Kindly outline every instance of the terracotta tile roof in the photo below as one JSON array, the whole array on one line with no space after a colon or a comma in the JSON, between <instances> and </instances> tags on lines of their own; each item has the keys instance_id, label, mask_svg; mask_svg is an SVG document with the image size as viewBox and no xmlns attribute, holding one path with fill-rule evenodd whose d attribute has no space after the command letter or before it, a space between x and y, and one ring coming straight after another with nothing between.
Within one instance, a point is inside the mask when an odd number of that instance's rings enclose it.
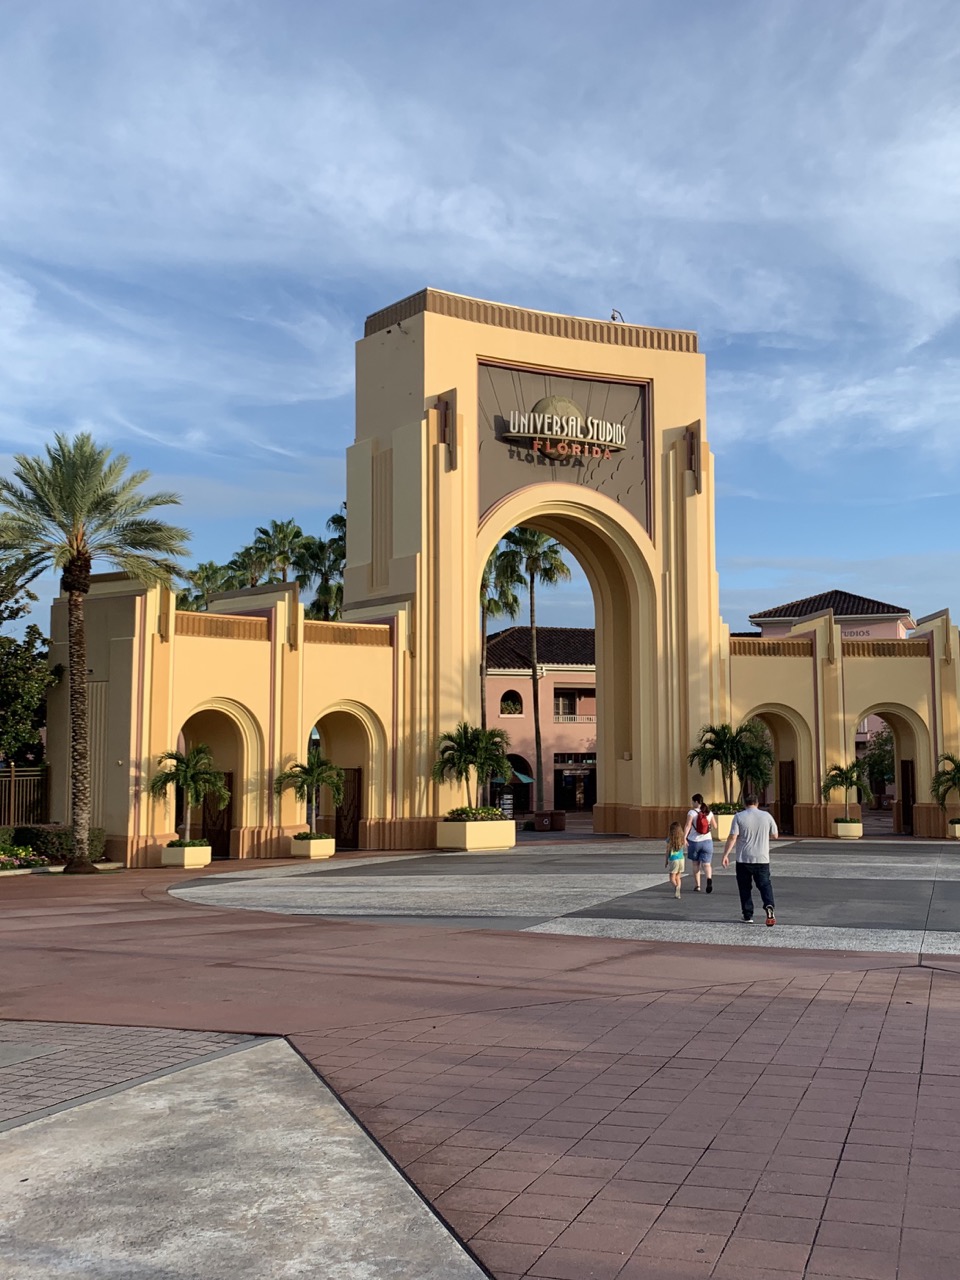
<instances>
[{"instance_id":1,"label":"terracotta tile roof","mask_svg":"<svg viewBox=\"0 0 960 1280\"><path fill-rule=\"evenodd\" d=\"M909 616L911 612L907 608L879 601L840 590L833 590L771 608L749 615L750 621L799 618L809 616L831 608L836 618L876 616Z\"/></svg>"},{"instance_id":2,"label":"terracotta tile roof","mask_svg":"<svg viewBox=\"0 0 960 1280\"><path fill-rule=\"evenodd\" d=\"M595 663L595 631L591 628L573 628L538 626L537 631L538 662L548 665L565 665L579 667L593 667ZM515 626L490 635L488 639L488 668L512 670L530 669L530 627Z\"/></svg>"}]
</instances>

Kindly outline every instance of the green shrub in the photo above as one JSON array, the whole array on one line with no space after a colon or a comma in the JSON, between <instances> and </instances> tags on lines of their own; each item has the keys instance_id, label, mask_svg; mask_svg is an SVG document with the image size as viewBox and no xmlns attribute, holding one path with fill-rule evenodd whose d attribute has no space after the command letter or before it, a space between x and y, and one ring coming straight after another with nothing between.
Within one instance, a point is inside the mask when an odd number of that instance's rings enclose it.
<instances>
[{"instance_id":1,"label":"green shrub","mask_svg":"<svg viewBox=\"0 0 960 1280\"><path fill-rule=\"evenodd\" d=\"M49 865L48 860L28 847L24 846L18 846L4 842L0 844L0 870L13 870L17 869L41 867Z\"/></svg>"},{"instance_id":2,"label":"green shrub","mask_svg":"<svg viewBox=\"0 0 960 1280\"><path fill-rule=\"evenodd\" d=\"M445 817L444 821L497 821L504 820L504 814L499 808L489 807L478 807L462 806L449 811Z\"/></svg>"},{"instance_id":3,"label":"green shrub","mask_svg":"<svg viewBox=\"0 0 960 1280\"><path fill-rule=\"evenodd\" d=\"M61 823L14 827L11 838L13 843L28 847L41 855L51 863L62 864L69 860L75 850L73 827ZM97 862L105 860L105 831L101 828L89 828L89 849L91 861Z\"/></svg>"},{"instance_id":4,"label":"green shrub","mask_svg":"<svg viewBox=\"0 0 960 1280\"><path fill-rule=\"evenodd\" d=\"M6 846L14 844L13 833L14 829L11 827L0 827L0 846Z\"/></svg>"},{"instance_id":5,"label":"green shrub","mask_svg":"<svg viewBox=\"0 0 960 1280\"><path fill-rule=\"evenodd\" d=\"M334 837L328 833L312 832L309 831L297 833L292 837L296 840L306 841L310 840L333 839Z\"/></svg>"},{"instance_id":6,"label":"green shrub","mask_svg":"<svg viewBox=\"0 0 960 1280\"><path fill-rule=\"evenodd\" d=\"M205 838L198 838L189 840L179 839L173 840L168 842L166 847L171 848L202 847L209 847L209 840Z\"/></svg>"},{"instance_id":7,"label":"green shrub","mask_svg":"<svg viewBox=\"0 0 960 1280\"><path fill-rule=\"evenodd\" d=\"M740 811L740 806L730 803L720 802L711 806L712 812L716 815L733 815Z\"/></svg>"}]
</instances>

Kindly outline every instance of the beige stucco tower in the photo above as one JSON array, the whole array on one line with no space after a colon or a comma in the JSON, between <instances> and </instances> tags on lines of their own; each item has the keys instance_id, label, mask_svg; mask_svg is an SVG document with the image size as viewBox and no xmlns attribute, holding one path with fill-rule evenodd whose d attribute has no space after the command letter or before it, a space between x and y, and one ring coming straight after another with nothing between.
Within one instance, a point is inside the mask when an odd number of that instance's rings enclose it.
<instances>
[{"instance_id":1,"label":"beige stucco tower","mask_svg":"<svg viewBox=\"0 0 960 1280\"><path fill-rule=\"evenodd\" d=\"M344 589L348 621L396 619L403 647L400 720L405 729L396 742L397 820L419 829L396 833L403 843L426 842L426 820L451 804L429 779L437 735L460 720L479 723L479 585L484 562L505 532L522 523L559 538L580 562L594 592L597 631L598 793L594 825L601 831L656 835L690 789L686 755L701 725L726 715L715 551L712 462L705 437L705 370L695 334L535 312L428 289L370 317L357 354L357 436L348 456L348 562Z\"/></svg>"}]
</instances>

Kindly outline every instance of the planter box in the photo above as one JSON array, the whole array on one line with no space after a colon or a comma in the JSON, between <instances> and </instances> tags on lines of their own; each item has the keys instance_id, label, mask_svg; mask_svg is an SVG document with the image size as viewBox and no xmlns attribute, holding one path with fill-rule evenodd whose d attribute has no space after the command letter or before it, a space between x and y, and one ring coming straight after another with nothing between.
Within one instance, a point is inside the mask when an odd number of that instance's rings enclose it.
<instances>
[{"instance_id":1,"label":"planter box","mask_svg":"<svg viewBox=\"0 0 960 1280\"><path fill-rule=\"evenodd\" d=\"M730 814L715 814L717 826L717 839L720 841L725 841L729 835L734 815Z\"/></svg>"},{"instance_id":2,"label":"planter box","mask_svg":"<svg viewBox=\"0 0 960 1280\"><path fill-rule=\"evenodd\" d=\"M163 848L161 852L161 865L169 867L179 867L187 869L196 869L209 865L212 859L211 846L198 846Z\"/></svg>"},{"instance_id":3,"label":"planter box","mask_svg":"<svg viewBox=\"0 0 960 1280\"><path fill-rule=\"evenodd\" d=\"M437 823L436 845L438 849L461 851L500 851L514 848L516 843L516 823L512 820L487 821L442 821Z\"/></svg>"},{"instance_id":4,"label":"planter box","mask_svg":"<svg viewBox=\"0 0 960 1280\"><path fill-rule=\"evenodd\" d=\"M290 848L290 857L305 858L312 860L331 858L336 852L336 841L333 837L313 840L299 840L291 837L289 842Z\"/></svg>"},{"instance_id":5,"label":"planter box","mask_svg":"<svg viewBox=\"0 0 960 1280\"><path fill-rule=\"evenodd\" d=\"M863 827L862 822L842 822L833 824L836 837L842 839L858 839L862 837L863 833Z\"/></svg>"},{"instance_id":6,"label":"planter box","mask_svg":"<svg viewBox=\"0 0 960 1280\"><path fill-rule=\"evenodd\" d=\"M947 838L950 839L960 840L960 824L948 823L947 826Z\"/></svg>"}]
</instances>

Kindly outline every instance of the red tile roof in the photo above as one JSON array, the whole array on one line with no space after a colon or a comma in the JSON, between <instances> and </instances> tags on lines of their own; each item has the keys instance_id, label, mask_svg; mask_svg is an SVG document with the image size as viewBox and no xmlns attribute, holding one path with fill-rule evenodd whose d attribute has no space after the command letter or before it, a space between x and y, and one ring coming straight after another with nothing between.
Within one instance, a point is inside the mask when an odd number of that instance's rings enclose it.
<instances>
[{"instance_id":1,"label":"red tile roof","mask_svg":"<svg viewBox=\"0 0 960 1280\"><path fill-rule=\"evenodd\" d=\"M836 618L878 616L910 617L910 609L879 601L837 589L750 614L750 621L800 618L813 615L830 609Z\"/></svg>"},{"instance_id":2,"label":"red tile roof","mask_svg":"<svg viewBox=\"0 0 960 1280\"><path fill-rule=\"evenodd\" d=\"M595 666L595 634L592 628L537 627L538 660L540 664L591 667ZM487 669L525 670L530 668L531 628L514 626L488 636Z\"/></svg>"}]
</instances>

